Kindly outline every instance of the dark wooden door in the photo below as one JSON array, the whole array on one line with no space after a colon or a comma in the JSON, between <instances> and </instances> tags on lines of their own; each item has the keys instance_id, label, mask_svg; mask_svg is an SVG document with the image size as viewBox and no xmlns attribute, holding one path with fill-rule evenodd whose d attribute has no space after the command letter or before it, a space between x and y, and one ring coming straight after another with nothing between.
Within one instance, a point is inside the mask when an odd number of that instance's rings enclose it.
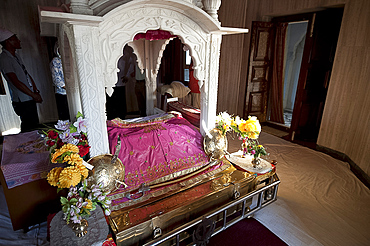
<instances>
[{"instance_id":1,"label":"dark wooden door","mask_svg":"<svg viewBox=\"0 0 370 246\"><path fill-rule=\"evenodd\" d=\"M312 18L310 18L308 31L306 37L305 45L299 78L297 91L289 137L292 140L296 139L300 140L316 142L319 131L329 82L339 33L343 9L331 9L312 14Z\"/></svg>"},{"instance_id":2,"label":"dark wooden door","mask_svg":"<svg viewBox=\"0 0 370 246\"><path fill-rule=\"evenodd\" d=\"M249 115L257 116L260 122L266 121L268 90L268 83L270 75L272 49L273 33L273 24L269 22L252 22L251 37L250 54L247 83L244 118L245 118Z\"/></svg>"}]
</instances>

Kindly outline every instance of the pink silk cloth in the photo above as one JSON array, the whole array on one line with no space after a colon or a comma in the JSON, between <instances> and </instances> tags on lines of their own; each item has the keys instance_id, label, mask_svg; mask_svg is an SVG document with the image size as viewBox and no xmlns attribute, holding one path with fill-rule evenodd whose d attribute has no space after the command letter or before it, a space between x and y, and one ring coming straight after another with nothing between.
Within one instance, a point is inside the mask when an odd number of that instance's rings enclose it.
<instances>
[{"instance_id":1,"label":"pink silk cloth","mask_svg":"<svg viewBox=\"0 0 370 246\"><path fill-rule=\"evenodd\" d=\"M4 138L1 163L1 167L8 189L34 181L43 178L42 173L46 173L55 166L49 165L49 152L43 141L38 134L36 130L31 132L29 132L6 136Z\"/></svg>"},{"instance_id":2,"label":"pink silk cloth","mask_svg":"<svg viewBox=\"0 0 370 246\"><path fill-rule=\"evenodd\" d=\"M110 152L114 154L117 143L117 137L120 136L121 142L121 148L118 157L122 162L125 167L125 181L128 186L125 191L137 188L143 183L148 183L162 177L194 167L201 167L208 164L209 160L203 149L203 138L198 129L183 118L172 118L152 122L123 124L118 120L108 121L108 135L110 148Z\"/></svg>"}]
</instances>

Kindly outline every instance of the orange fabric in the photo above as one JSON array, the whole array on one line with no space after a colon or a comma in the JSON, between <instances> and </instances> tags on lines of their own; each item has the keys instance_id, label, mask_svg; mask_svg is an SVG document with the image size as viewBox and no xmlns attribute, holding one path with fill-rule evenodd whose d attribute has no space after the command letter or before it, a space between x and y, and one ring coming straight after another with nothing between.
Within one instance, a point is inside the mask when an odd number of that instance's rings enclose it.
<instances>
[{"instance_id":1,"label":"orange fabric","mask_svg":"<svg viewBox=\"0 0 370 246\"><path fill-rule=\"evenodd\" d=\"M197 78L196 80L193 74L194 72L193 68L190 68L189 73L189 87L192 93L200 93L198 82Z\"/></svg>"}]
</instances>

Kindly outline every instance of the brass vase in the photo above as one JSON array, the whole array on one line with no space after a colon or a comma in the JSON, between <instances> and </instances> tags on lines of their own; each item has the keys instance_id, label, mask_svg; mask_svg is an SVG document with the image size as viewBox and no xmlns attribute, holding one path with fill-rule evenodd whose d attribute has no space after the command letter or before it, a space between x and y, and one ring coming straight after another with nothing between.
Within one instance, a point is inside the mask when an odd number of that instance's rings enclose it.
<instances>
[{"instance_id":1,"label":"brass vase","mask_svg":"<svg viewBox=\"0 0 370 246\"><path fill-rule=\"evenodd\" d=\"M205 153L212 158L217 159L219 159L223 157L227 150L228 146L228 142L226 136L222 134L222 133L219 129L215 128L208 132L204 138L204 142L203 142Z\"/></svg>"},{"instance_id":2,"label":"brass vase","mask_svg":"<svg viewBox=\"0 0 370 246\"><path fill-rule=\"evenodd\" d=\"M257 158L253 158L251 162L252 162L253 168L260 169L261 167L261 161L260 157L255 157Z\"/></svg>"},{"instance_id":3,"label":"brass vase","mask_svg":"<svg viewBox=\"0 0 370 246\"><path fill-rule=\"evenodd\" d=\"M88 223L86 219L81 219L81 222L79 223L70 222L69 225L77 237L82 237L86 235L87 233Z\"/></svg>"}]
</instances>

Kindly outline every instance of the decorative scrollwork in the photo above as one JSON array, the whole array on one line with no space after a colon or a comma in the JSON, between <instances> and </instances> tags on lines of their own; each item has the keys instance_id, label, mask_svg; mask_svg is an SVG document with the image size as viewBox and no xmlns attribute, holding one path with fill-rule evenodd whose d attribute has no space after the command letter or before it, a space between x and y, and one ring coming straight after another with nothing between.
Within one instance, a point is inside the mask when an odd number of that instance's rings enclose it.
<instances>
[{"instance_id":1,"label":"decorative scrollwork","mask_svg":"<svg viewBox=\"0 0 370 246\"><path fill-rule=\"evenodd\" d=\"M203 218L202 222L199 224L193 232L192 238L193 236L193 242L198 246L206 246L208 243L214 231L216 225L215 221L212 220L207 218Z\"/></svg>"}]
</instances>

